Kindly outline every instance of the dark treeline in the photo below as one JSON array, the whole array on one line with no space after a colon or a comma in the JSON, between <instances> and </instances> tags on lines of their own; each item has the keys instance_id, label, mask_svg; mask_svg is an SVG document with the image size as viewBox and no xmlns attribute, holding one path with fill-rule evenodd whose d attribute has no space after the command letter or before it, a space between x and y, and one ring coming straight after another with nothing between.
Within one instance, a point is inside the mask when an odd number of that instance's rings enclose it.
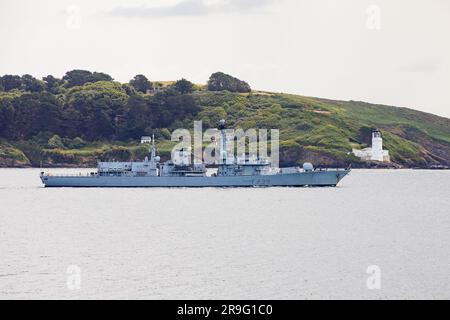
<instances>
[{"instance_id":1,"label":"dark treeline","mask_svg":"<svg viewBox=\"0 0 450 320\"><path fill-rule=\"evenodd\" d=\"M144 75L137 75L127 83L115 82L112 77L104 73L81 70L73 70L68 72L60 79L50 75L41 80L29 75L5 75L0 78L0 137L9 140L28 140L38 136L49 139L55 135L77 141L87 140L89 141L106 139L117 140L135 139L161 128L171 128L192 119L200 109L192 94L198 88L188 80L182 79L168 85L150 82ZM237 92L250 92L250 87L246 83L221 72L212 74L208 82L207 90L225 90ZM49 141L49 143L58 143L58 141Z\"/></svg>"}]
</instances>

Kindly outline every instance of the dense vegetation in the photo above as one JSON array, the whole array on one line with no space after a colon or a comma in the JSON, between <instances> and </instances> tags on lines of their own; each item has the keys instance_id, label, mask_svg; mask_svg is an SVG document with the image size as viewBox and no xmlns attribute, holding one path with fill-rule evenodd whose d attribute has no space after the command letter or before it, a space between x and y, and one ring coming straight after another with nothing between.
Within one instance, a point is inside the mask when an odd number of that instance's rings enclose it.
<instances>
[{"instance_id":1,"label":"dense vegetation","mask_svg":"<svg viewBox=\"0 0 450 320\"><path fill-rule=\"evenodd\" d=\"M241 93L250 92L251 90L250 86L246 82L221 72L216 72L211 75L207 83L207 89L211 91L222 91L226 90L232 92L239 92Z\"/></svg>"},{"instance_id":2,"label":"dense vegetation","mask_svg":"<svg viewBox=\"0 0 450 320\"><path fill-rule=\"evenodd\" d=\"M147 150L137 143L140 136L154 133L159 140L158 147L163 156L167 157L173 144L170 140L170 132L177 128L192 128L194 120L203 120L204 128L215 127L221 118L226 118L229 126L244 128L279 128L281 132L281 157L282 165L300 164L304 161L311 161L316 164L328 166L353 164L357 166L371 166L375 163L362 163L349 153L353 147L362 148L370 144L371 128L378 127L383 131L385 147L390 150L392 160L395 164L412 167L450 166L450 120L414 110L350 101L336 101L285 94L251 91L247 83L220 72L212 74L206 86L196 85L184 79L173 82L151 82L143 75L137 75L127 83L119 83L105 73L82 70L71 70L60 79L49 75L40 80L28 75L5 75L0 78L0 166L59 165L86 166L93 165L97 158L122 160L143 158Z\"/></svg>"}]
</instances>

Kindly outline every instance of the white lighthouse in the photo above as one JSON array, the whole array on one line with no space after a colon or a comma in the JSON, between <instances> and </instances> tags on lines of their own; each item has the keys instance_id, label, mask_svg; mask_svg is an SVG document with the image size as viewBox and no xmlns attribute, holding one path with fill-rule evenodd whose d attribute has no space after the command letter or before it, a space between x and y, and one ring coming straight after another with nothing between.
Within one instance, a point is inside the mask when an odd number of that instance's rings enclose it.
<instances>
[{"instance_id":1,"label":"white lighthouse","mask_svg":"<svg viewBox=\"0 0 450 320\"><path fill-rule=\"evenodd\" d=\"M371 161L390 162L389 151L387 150L383 150L383 145L381 132L377 129L372 132L372 146L361 150L357 149L353 149L352 151L354 155L366 161Z\"/></svg>"},{"instance_id":2,"label":"white lighthouse","mask_svg":"<svg viewBox=\"0 0 450 320\"><path fill-rule=\"evenodd\" d=\"M377 129L372 132L372 151L371 160L379 161L383 161L383 154L382 141L381 132Z\"/></svg>"}]
</instances>

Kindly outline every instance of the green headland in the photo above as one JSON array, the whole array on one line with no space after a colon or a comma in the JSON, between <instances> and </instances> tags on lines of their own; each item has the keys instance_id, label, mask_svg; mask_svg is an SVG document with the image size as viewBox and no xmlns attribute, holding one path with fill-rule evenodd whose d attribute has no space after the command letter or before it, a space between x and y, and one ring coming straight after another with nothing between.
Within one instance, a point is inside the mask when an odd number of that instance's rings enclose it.
<instances>
[{"instance_id":1,"label":"green headland","mask_svg":"<svg viewBox=\"0 0 450 320\"><path fill-rule=\"evenodd\" d=\"M203 130L215 127L220 119L226 119L229 127L246 129L253 128L280 129L280 164L284 166L301 164L306 161L322 166L384 167L442 168L450 166L450 119L411 109L353 101L339 101L298 95L252 90L246 82L219 72L212 74L206 85L194 84L184 79L176 81L149 81L144 75L138 75L127 83L117 82L105 73L82 70L71 70L60 79L49 75L40 80L30 75L17 76L9 75L0 76L0 167L25 167L54 166L86 167L95 166L97 159L134 160L143 159L147 153L147 147L140 144L140 137L154 133L158 141L158 151L162 158L168 158L175 142L170 142L170 133L177 128L192 129L194 120L203 120ZM351 149L369 147L373 128L381 129L385 149L389 150L392 163L388 165L375 162L364 162L351 154Z\"/></svg>"}]
</instances>

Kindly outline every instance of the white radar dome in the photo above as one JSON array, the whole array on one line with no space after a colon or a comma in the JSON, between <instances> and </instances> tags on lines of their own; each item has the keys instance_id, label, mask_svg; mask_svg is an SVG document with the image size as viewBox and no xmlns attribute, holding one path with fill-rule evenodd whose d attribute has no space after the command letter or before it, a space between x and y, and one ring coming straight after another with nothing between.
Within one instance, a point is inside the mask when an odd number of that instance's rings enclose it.
<instances>
[{"instance_id":1,"label":"white radar dome","mask_svg":"<svg viewBox=\"0 0 450 320\"><path fill-rule=\"evenodd\" d=\"M313 171L314 169L313 165L309 162L305 162L303 165L303 169L306 171Z\"/></svg>"}]
</instances>

